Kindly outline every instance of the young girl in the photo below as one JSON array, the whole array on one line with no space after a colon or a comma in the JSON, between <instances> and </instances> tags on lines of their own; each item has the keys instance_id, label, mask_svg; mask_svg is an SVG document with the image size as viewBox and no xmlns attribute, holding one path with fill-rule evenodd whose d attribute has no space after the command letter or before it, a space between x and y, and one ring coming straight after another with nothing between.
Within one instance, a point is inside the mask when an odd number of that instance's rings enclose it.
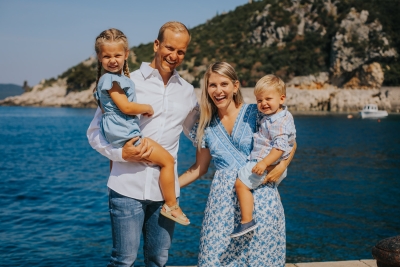
<instances>
[{"instance_id":1,"label":"young girl","mask_svg":"<svg viewBox=\"0 0 400 267\"><path fill-rule=\"evenodd\" d=\"M279 78L274 75L266 75L258 81L255 87L254 93L256 97L258 110L263 114L260 124L259 131L253 135L254 145L252 151L249 157L250 161L245 164L239 171L235 186L242 217L241 223L232 232L231 237L237 237L245 234L257 228L257 224L252 218L254 202L251 190L257 188L264 181L266 174L266 170L268 166L277 164L282 160L288 158L295 142L296 132L292 115L283 104L286 97L286 90L285 83ZM285 176L283 174L280 179L276 182L277 186Z\"/></svg>"},{"instance_id":2,"label":"young girl","mask_svg":"<svg viewBox=\"0 0 400 267\"><path fill-rule=\"evenodd\" d=\"M154 112L150 105L136 103L135 85L130 78L127 60L129 53L129 46L126 36L120 31L116 29L110 29L104 31L96 38L95 49L98 59L98 68L97 83L94 91L94 95L103 113L102 119L100 125L101 133L110 144L117 148L123 147L126 142L135 137L142 137L139 126L139 120L136 115L152 116ZM174 159L166 150L153 140L146 138L148 145L153 148L152 153L145 159L160 166L160 185L165 201L161 214L183 225L188 225L190 222L177 204L175 190ZM140 144L141 138L133 144L136 146Z\"/></svg>"}]
</instances>

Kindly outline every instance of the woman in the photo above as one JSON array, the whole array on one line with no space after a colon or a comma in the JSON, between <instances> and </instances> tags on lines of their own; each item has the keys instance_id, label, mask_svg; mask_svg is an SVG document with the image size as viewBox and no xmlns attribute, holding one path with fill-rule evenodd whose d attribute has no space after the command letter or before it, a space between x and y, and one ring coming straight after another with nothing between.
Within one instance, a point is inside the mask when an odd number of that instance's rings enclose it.
<instances>
[{"instance_id":1,"label":"woman","mask_svg":"<svg viewBox=\"0 0 400 267\"><path fill-rule=\"evenodd\" d=\"M283 209L275 183L285 170L294 154L294 148L289 159L272 168L268 169L267 182L254 190L254 217L260 226L254 231L248 233L240 238L230 238L230 234L240 221L240 212L234 186L238 171L246 162L252 148L252 137L256 130L256 124L258 111L256 105L248 105L243 103L243 98L239 89L240 85L238 78L232 66L224 62L218 62L209 66L204 76L204 86L201 98L201 114L199 122L192 131L192 136L197 142L196 163L178 179L182 188L206 173L211 159L213 159L216 169L205 211L201 233L198 266L267 266L276 267L285 265L285 222Z\"/></svg>"}]
</instances>

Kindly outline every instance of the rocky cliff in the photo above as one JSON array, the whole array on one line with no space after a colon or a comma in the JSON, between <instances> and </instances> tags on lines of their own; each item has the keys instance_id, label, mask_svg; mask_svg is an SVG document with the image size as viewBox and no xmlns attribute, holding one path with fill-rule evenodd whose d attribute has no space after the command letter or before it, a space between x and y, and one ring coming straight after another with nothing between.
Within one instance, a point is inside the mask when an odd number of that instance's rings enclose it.
<instances>
[{"instance_id":1,"label":"rocky cliff","mask_svg":"<svg viewBox=\"0 0 400 267\"><path fill-rule=\"evenodd\" d=\"M44 81L38 85L34 86L32 90L21 95L6 98L0 101L0 105L11 106L35 106L58 107L75 107L79 108L90 107L95 107L96 104L92 95L94 84L87 90L82 91L78 92L71 92L67 94L67 89L66 78L62 79L59 79L50 86L43 88Z\"/></svg>"},{"instance_id":2,"label":"rocky cliff","mask_svg":"<svg viewBox=\"0 0 400 267\"><path fill-rule=\"evenodd\" d=\"M216 61L226 61L232 64L237 71L243 87L251 87L264 75L273 73L285 80L293 95L287 94L291 107L296 110L326 110L333 111L358 110L366 102L374 103L379 100L380 107L396 112L396 89L381 89L382 85L400 85L400 64L398 53L400 46L400 36L395 25L400 25L396 10L400 12L400 6L389 1L379 3L373 0L262 0L239 6L234 11L218 15L204 23L191 29L192 39L183 63L178 70L182 77L197 87L201 86L203 75L209 63ZM92 57L67 70L58 77L43 81L28 93L0 101L0 105L17 105L91 107L95 106L91 93L96 76L96 59ZM128 62L131 70L137 69L140 63L150 61L153 55L152 43L140 45L131 49Z\"/></svg>"}]
</instances>

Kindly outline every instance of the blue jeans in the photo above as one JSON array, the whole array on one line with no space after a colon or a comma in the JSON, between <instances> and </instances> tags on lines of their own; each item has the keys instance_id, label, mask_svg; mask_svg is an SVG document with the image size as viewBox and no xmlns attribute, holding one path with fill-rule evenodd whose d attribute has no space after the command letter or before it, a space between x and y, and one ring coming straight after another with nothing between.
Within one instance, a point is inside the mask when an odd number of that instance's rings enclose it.
<instances>
[{"instance_id":1,"label":"blue jeans","mask_svg":"<svg viewBox=\"0 0 400 267\"><path fill-rule=\"evenodd\" d=\"M112 229L113 247L109 267L118 266L134 266L140 242L140 236L143 232L144 248L143 246L145 266L149 267L160 267L165 266L168 259L168 251L171 245L172 238L175 225L173 221L161 215L160 211L164 201L138 200L121 195L110 189L109 192L109 207Z\"/></svg>"}]
</instances>

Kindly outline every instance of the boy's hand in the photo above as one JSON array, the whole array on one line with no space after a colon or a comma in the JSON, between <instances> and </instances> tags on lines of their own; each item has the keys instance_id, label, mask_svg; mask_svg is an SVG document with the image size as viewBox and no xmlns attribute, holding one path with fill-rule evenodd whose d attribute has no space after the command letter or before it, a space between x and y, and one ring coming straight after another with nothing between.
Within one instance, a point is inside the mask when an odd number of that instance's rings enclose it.
<instances>
[{"instance_id":1,"label":"boy's hand","mask_svg":"<svg viewBox=\"0 0 400 267\"><path fill-rule=\"evenodd\" d=\"M150 117L151 116L154 114L154 111L151 105L148 105L146 104L147 107L146 112L142 113L142 115Z\"/></svg>"},{"instance_id":2,"label":"boy's hand","mask_svg":"<svg viewBox=\"0 0 400 267\"><path fill-rule=\"evenodd\" d=\"M267 167L267 163L266 165L265 163L261 161L259 162L253 167L252 172L258 175L262 175L265 171Z\"/></svg>"}]
</instances>

